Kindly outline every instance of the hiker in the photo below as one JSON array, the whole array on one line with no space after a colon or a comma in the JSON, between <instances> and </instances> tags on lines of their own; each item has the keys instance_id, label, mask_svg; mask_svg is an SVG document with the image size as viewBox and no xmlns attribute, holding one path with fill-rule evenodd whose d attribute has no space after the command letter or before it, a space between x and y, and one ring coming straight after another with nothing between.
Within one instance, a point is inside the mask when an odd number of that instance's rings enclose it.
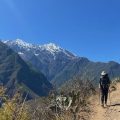
<instances>
[{"instance_id":1,"label":"hiker","mask_svg":"<svg viewBox=\"0 0 120 120\"><path fill-rule=\"evenodd\" d=\"M107 104L108 95L110 84L111 83L107 73L104 71L102 71L99 83L99 86L101 94L101 106L104 107L105 106L106 108Z\"/></svg>"}]
</instances>

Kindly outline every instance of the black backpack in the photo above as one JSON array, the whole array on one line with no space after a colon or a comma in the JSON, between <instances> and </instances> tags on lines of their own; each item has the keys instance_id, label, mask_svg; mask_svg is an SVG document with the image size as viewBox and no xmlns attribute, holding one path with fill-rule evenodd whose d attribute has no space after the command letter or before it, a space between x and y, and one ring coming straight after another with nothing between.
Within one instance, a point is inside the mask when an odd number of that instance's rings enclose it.
<instances>
[{"instance_id":1,"label":"black backpack","mask_svg":"<svg viewBox=\"0 0 120 120\"><path fill-rule=\"evenodd\" d=\"M103 76L105 77L101 77L100 80L100 84L101 88L108 88L110 84L110 81L108 76Z\"/></svg>"}]
</instances>

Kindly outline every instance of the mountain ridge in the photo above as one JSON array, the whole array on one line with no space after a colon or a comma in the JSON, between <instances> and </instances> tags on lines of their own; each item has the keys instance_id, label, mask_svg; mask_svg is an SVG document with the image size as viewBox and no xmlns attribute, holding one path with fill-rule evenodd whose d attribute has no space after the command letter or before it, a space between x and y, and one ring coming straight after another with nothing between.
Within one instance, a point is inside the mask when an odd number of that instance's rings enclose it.
<instances>
[{"instance_id":1,"label":"mountain ridge","mask_svg":"<svg viewBox=\"0 0 120 120\"><path fill-rule=\"evenodd\" d=\"M32 48L29 50L23 47L23 48L19 45L9 44L8 40L6 43L6 44L10 47L22 57L22 59L26 61L26 62L30 62L38 71L41 70L41 71L47 78L50 81L58 87L62 85L66 82L71 79L75 76L78 76L82 78L80 79L86 79L95 80L95 82L98 82L99 80L100 75L101 71L105 70L110 76L111 78L115 77L119 77L120 75L119 70L120 72L120 64L114 61L104 62L94 62L88 59L89 58L81 57L77 56L70 52L54 44L50 44L44 45L41 47L39 47L40 45L37 46ZM52 49L51 51L49 50ZM37 48L38 46L38 50ZM52 54L51 52L52 50Z\"/></svg>"},{"instance_id":2,"label":"mountain ridge","mask_svg":"<svg viewBox=\"0 0 120 120\"><path fill-rule=\"evenodd\" d=\"M18 39L14 40L3 40L1 41L9 46L14 45L16 45L24 49L25 48L26 50L27 48L29 52L29 49L33 49L44 50L42 51L46 50L50 52L50 53L54 55L54 54L59 52L63 52L70 57L75 57L75 55L64 49L60 47L54 43L43 44L43 45L29 43L24 41L21 39Z\"/></svg>"},{"instance_id":3,"label":"mountain ridge","mask_svg":"<svg viewBox=\"0 0 120 120\"><path fill-rule=\"evenodd\" d=\"M60 72L66 65L70 61L77 58L76 57L76 56L71 53L68 51L62 48L57 46L57 45L51 43L49 44L39 45L35 45L27 43L21 40L17 40L11 41L11 40L4 41L5 45L6 44L21 56L23 60L25 60L27 62L31 62L34 67L35 65L35 69L36 67L39 72L40 69L42 73L46 76L47 76L47 79L50 80L54 78L56 74Z\"/></svg>"},{"instance_id":4,"label":"mountain ridge","mask_svg":"<svg viewBox=\"0 0 120 120\"><path fill-rule=\"evenodd\" d=\"M50 53L51 51L56 52L58 52L62 50L65 51L69 52L69 54L72 54L70 55L78 58L86 58L90 60L89 61L95 62L98 63L96 62L107 63L112 62L119 63L120 64L118 61L111 60L107 61L97 61L91 60L89 58L85 57L82 56L83 57L79 57L81 56L74 54L73 52L70 52L67 50L54 43L50 42L51 43L41 44L35 44L27 42L24 41L24 40L17 38L19 39L11 40L1 40L1 41L9 46L13 45L12 44L20 46L24 48L24 47L29 48L37 48L38 47L43 50L45 49L49 51ZM49 48L54 48L50 50ZM56 50L56 51L52 51L55 50ZM36 55L37 57L37 54Z\"/></svg>"}]
</instances>

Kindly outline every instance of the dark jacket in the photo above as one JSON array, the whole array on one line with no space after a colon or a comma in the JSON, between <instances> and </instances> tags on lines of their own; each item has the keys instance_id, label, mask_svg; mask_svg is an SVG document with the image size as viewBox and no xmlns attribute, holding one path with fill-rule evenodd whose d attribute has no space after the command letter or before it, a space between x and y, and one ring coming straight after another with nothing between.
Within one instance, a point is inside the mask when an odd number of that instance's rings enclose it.
<instances>
[{"instance_id":1,"label":"dark jacket","mask_svg":"<svg viewBox=\"0 0 120 120\"><path fill-rule=\"evenodd\" d=\"M107 88L105 89L109 88L111 82L107 74L105 76L101 76L99 83L101 89Z\"/></svg>"}]
</instances>

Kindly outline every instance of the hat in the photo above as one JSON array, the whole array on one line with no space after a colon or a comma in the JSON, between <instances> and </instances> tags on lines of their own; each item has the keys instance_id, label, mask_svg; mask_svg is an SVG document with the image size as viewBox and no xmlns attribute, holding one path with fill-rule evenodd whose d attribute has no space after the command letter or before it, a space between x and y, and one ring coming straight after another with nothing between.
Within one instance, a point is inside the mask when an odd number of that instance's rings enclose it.
<instances>
[{"instance_id":1,"label":"hat","mask_svg":"<svg viewBox=\"0 0 120 120\"><path fill-rule=\"evenodd\" d=\"M105 71L102 71L101 74L103 76L107 74Z\"/></svg>"}]
</instances>

